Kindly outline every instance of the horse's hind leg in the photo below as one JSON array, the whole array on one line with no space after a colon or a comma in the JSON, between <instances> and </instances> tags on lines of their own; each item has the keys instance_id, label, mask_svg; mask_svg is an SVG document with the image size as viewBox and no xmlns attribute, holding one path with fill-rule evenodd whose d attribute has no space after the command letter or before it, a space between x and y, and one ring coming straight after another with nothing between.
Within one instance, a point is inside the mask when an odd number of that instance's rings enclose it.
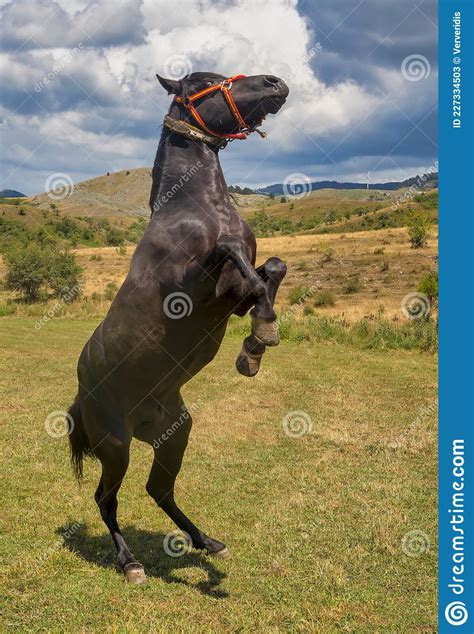
<instances>
[{"instance_id":1,"label":"horse's hind leg","mask_svg":"<svg viewBox=\"0 0 474 634\"><path fill-rule=\"evenodd\" d=\"M156 438L151 442L151 438L143 439L154 447L154 460L148 481L146 486L146 490L159 506L181 530L188 534L194 548L206 550L208 554L225 559L229 555L225 544L209 537L195 526L177 505L174 496L175 481L180 469L192 424L191 415L186 409L181 398L179 396L178 406L171 411L167 403L169 419Z\"/></svg>"},{"instance_id":2,"label":"horse's hind leg","mask_svg":"<svg viewBox=\"0 0 474 634\"><path fill-rule=\"evenodd\" d=\"M128 467L129 461L129 443L125 444L114 438L114 442L107 437L95 451L102 464L102 475L95 495L95 499L100 511L102 518L109 530L117 550L117 556L118 564L124 572L128 581L134 583L142 583L146 578L143 567L130 551L121 533L117 520L117 495Z\"/></svg>"},{"instance_id":3,"label":"horse's hind leg","mask_svg":"<svg viewBox=\"0 0 474 634\"><path fill-rule=\"evenodd\" d=\"M253 376L258 373L262 356L267 346L257 337L253 333L244 340L242 349L237 358L236 363L237 370L242 374L246 376ZM283 261L276 257L271 257L265 263L256 269L257 275L262 279L266 286L269 300L273 307L280 284L287 272L287 268Z\"/></svg>"}]
</instances>

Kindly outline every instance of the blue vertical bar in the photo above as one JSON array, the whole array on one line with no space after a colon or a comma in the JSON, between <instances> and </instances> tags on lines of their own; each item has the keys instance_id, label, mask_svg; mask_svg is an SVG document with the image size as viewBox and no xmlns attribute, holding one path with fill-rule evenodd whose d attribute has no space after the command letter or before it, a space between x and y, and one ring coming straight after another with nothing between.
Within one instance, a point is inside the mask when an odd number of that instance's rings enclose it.
<instances>
[{"instance_id":1,"label":"blue vertical bar","mask_svg":"<svg viewBox=\"0 0 474 634\"><path fill-rule=\"evenodd\" d=\"M473 284L474 262L474 175L473 156L474 134L473 130L474 112L473 88L474 40L473 18L474 0L439 0L439 130L440 134L439 189L440 214L439 225L440 247L440 318L439 497L439 632L474 632L474 564L473 555L474 533L473 515L474 505L474 360L474 291Z\"/></svg>"}]
</instances>

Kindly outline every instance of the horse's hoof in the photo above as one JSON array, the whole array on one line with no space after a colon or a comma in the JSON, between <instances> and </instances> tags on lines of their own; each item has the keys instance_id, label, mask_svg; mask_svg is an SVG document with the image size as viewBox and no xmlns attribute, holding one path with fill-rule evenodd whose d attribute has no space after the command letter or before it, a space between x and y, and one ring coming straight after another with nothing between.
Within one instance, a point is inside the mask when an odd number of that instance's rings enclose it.
<instances>
[{"instance_id":1,"label":"horse's hoof","mask_svg":"<svg viewBox=\"0 0 474 634\"><path fill-rule=\"evenodd\" d=\"M207 554L215 558L222 559L229 559L231 555L229 550L225 546L223 549L213 552L208 552Z\"/></svg>"},{"instance_id":2,"label":"horse's hoof","mask_svg":"<svg viewBox=\"0 0 474 634\"><path fill-rule=\"evenodd\" d=\"M252 334L262 343L270 347L278 345L280 340L277 323L275 321L267 322L256 318L252 318Z\"/></svg>"},{"instance_id":3,"label":"horse's hoof","mask_svg":"<svg viewBox=\"0 0 474 634\"><path fill-rule=\"evenodd\" d=\"M134 584L140 584L146 581L146 575L144 569L142 565L138 563L131 563L124 566L124 571L126 578L127 582Z\"/></svg>"},{"instance_id":4,"label":"horse's hoof","mask_svg":"<svg viewBox=\"0 0 474 634\"><path fill-rule=\"evenodd\" d=\"M237 358L236 363L236 367L239 373L247 377L251 377L255 376L258 372L260 367L260 363L262 355L255 356L251 354L243 347Z\"/></svg>"}]
</instances>

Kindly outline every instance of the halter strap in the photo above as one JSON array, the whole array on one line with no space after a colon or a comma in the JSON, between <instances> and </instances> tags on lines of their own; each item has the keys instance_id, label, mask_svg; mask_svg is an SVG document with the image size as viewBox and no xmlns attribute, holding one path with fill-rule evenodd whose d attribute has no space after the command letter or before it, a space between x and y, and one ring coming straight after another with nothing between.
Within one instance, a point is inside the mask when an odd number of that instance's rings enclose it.
<instances>
[{"instance_id":1,"label":"halter strap","mask_svg":"<svg viewBox=\"0 0 474 634\"><path fill-rule=\"evenodd\" d=\"M194 118L202 129L208 134L223 140L244 139L254 130L244 120L230 91L234 82L247 77L244 75L235 75L220 82L206 88L187 97L175 96L174 101L182 104ZM219 90L223 93L226 102L234 118L239 126L240 132L233 134L224 134L211 130L205 123L192 103Z\"/></svg>"}]
</instances>

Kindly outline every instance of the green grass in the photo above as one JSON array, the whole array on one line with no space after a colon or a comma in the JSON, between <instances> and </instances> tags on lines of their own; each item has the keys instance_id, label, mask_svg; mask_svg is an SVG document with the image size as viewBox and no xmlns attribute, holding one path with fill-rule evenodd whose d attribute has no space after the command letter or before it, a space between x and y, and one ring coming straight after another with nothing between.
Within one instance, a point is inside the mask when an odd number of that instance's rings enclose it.
<instances>
[{"instance_id":1,"label":"green grass","mask_svg":"<svg viewBox=\"0 0 474 634\"><path fill-rule=\"evenodd\" d=\"M2 510L2 542L4 610L2 630L174 632L435 632L436 628L436 447L434 416L419 415L436 396L436 357L418 352L363 350L336 342L286 341L265 353L260 373L253 380L239 376L233 366L242 338L228 335L215 361L182 390L188 404L195 403L194 425L177 488L177 497L186 512L211 536L225 541L233 556L229 561L215 561L195 552L174 560L166 556L162 547L162 536L175 527L144 492L152 457L150 448L134 441L130 467L119 497L119 518L133 552L144 564L149 578L144 586L128 586L114 567L113 546L92 499L100 470L95 462L86 462L84 485L79 490L69 469L66 438L51 438L44 430L45 415L68 406L76 391L75 366L81 348L97 321L53 319L37 331L33 319L5 317L0 320L3 406L1 431L3 446ZM312 419L312 431L299 439L284 434L281 420L293 410L305 411ZM409 558L401 549L401 538L411 530L423 530L431 542L429 552ZM85 525L70 538L60 539L57 532L82 519Z\"/></svg>"}]
</instances>

